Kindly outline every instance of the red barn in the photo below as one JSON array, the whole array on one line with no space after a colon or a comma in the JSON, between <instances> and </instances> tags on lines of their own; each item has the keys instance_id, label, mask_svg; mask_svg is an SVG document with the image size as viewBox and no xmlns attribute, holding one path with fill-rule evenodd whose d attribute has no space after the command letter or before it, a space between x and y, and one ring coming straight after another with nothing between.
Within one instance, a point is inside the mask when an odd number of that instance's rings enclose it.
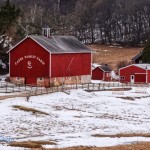
<instances>
[{"instance_id":1,"label":"red barn","mask_svg":"<svg viewBox=\"0 0 150 150\"><path fill-rule=\"evenodd\" d=\"M123 68L122 68L119 70L120 82L124 82L128 83L126 82L135 83L150 83L150 64L134 64L127 66Z\"/></svg>"},{"instance_id":2,"label":"red barn","mask_svg":"<svg viewBox=\"0 0 150 150\"><path fill-rule=\"evenodd\" d=\"M37 85L43 84L48 86L50 82L54 84L59 84L63 82L70 83L81 83L90 82L91 76L91 50L81 43L73 36L52 36L49 38L42 36L30 35L32 36L28 36L19 43L12 48L9 52L10 58L10 78L12 82L20 82L26 84L39 84Z\"/></svg>"},{"instance_id":3,"label":"red barn","mask_svg":"<svg viewBox=\"0 0 150 150\"><path fill-rule=\"evenodd\" d=\"M94 67L94 69L92 71L92 80L97 80L110 81L111 79L111 70L108 66L104 65L99 65L101 66Z\"/></svg>"}]
</instances>

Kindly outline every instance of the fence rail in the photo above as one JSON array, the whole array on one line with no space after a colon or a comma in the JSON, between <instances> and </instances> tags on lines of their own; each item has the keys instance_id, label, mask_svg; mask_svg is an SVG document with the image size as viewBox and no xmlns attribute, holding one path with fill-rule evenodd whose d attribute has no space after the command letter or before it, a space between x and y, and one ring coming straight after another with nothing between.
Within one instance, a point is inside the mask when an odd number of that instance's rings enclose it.
<instances>
[{"instance_id":1,"label":"fence rail","mask_svg":"<svg viewBox=\"0 0 150 150\"><path fill-rule=\"evenodd\" d=\"M118 88L116 87L123 88L140 87L149 87L150 85L148 84L137 84L125 83L113 82L95 83L77 84L64 84L60 86L49 87L49 88L42 87L30 85L15 85L10 83L4 82L0 82L0 93L9 93L22 92L34 94L33 93L36 95L37 94L41 94L52 93L62 91L67 91L73 89L83 89L89 91L95 91L112 90L114 88Z\"/></svg>"}]
</instances>

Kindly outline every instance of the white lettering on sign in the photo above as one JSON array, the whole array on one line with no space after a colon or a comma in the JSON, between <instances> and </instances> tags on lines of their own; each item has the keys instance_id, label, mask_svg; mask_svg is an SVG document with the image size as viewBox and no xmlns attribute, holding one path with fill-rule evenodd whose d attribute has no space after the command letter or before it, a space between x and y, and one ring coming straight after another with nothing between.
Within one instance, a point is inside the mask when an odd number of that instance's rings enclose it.
<instances>
[{"instance_id":1,"label":"white lettering on sign","mask_svg":"<svg viewBox=\"0 0 150 150\"><path fill-rule=\"evenodd\" d=\"M27 67L28 69L32 69L32 62L30 61L27 62Z\"/></svg>"},{"instance_id":2,"label":"white lettering on sign","mask_svg":"<svg viewBox=\"0 0 150 150\"><path fill-rule=\"evenodd\" d=\"M23 62L23 57L19 58L15 63L15 65L18 65L22 60Z\"/></svg>"},{"instance_id":3,"label":"white lettering on sign","mask_svg":"<svg viewBox=\"0 0 150 150\"><path fill-rule=\"evenodd\" d=\"M39 61L42 65L46 65L45 64L44 60L39 57L35 55L25 55L25 56L18 58L16 62L15 60L15 65L17 65L21 62L26 59L33 59ZM29 69L33 68L32 67L32 63L33 62L29 61L27 63Z\"/></svg>"}]
</instances>

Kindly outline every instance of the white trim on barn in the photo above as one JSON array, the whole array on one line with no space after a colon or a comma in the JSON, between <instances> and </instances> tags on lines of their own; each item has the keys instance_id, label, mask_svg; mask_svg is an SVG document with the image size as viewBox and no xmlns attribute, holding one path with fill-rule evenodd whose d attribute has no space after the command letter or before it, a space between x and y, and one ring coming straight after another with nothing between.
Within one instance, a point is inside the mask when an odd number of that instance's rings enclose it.
<instances>
[{"instance_id":1,"label":"white trim on barn","mask_svg":"<svg viewBox=\"0 0 150 150\"><path fill-rule=\"evenodd\" d=\"M8 53L18 46L19 45L29 37L27 35L26 37L14 46L9 50L5 53Z\"/></svg>"},{"instance_id":2,"label":"white trim on barn","mask_svg":"<svg viewBox=\"0 0 150 150\"><path fill-rule=\"evenodd\" d=\"M103 72L103 81L105 78L105 72L101 69ZM100 68L99 67L99 69L100 69Z\"/></svg>"},{"instance_id":3,"label":"white trim on barn","mask_svg":"<svg viewBox=\"0 0 150 150\"><path fill-rule=\"evenodd\" d=\"M9 76L10 74L10 52L9 54Z\"/></svg>"},{"instance_id":4,"label":"white trim on barn","mask_svg":"<svg viewBox=\"0 0 150 150\"><path fill-rule=\"evenodd\" d=\"M148 74L146 73L133 73L136 74Z\"/></svg>"},{"instance_id":5,"label":"white trim on barn","mask_svg":"<svg viewBox=\"0 0 150 150\"><path fill-rule=\"evenodd\" d=\"M119 69L120 70L127 68L131 66L133 66L133 64L126 66Z\"/></svg>"}]
</instances>

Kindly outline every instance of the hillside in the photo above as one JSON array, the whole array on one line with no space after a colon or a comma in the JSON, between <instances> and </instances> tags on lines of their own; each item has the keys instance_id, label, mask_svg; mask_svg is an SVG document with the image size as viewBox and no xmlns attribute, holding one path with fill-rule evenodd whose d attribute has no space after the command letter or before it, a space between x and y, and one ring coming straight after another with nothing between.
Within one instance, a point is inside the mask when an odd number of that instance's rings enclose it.
<instances>
[{"instance_id":1,"label":"hillside","mask_svg":"<svg viewBox=\"0 0 150 150\"><path fill-rule=\"evenodd\" d=\"M106 45L101 45L103 44L98 45L94 44L95 45L89 45L90 48L94 51L93 56L93 62L96 63L102 64L100 63L108 64L112 69L116 70L117 68L117 64L121 61L128 61L128 63L131 59L132 58L139 53L142 49L141 47L124 47L120 46Z\"/></svg>"}]
</instances>

